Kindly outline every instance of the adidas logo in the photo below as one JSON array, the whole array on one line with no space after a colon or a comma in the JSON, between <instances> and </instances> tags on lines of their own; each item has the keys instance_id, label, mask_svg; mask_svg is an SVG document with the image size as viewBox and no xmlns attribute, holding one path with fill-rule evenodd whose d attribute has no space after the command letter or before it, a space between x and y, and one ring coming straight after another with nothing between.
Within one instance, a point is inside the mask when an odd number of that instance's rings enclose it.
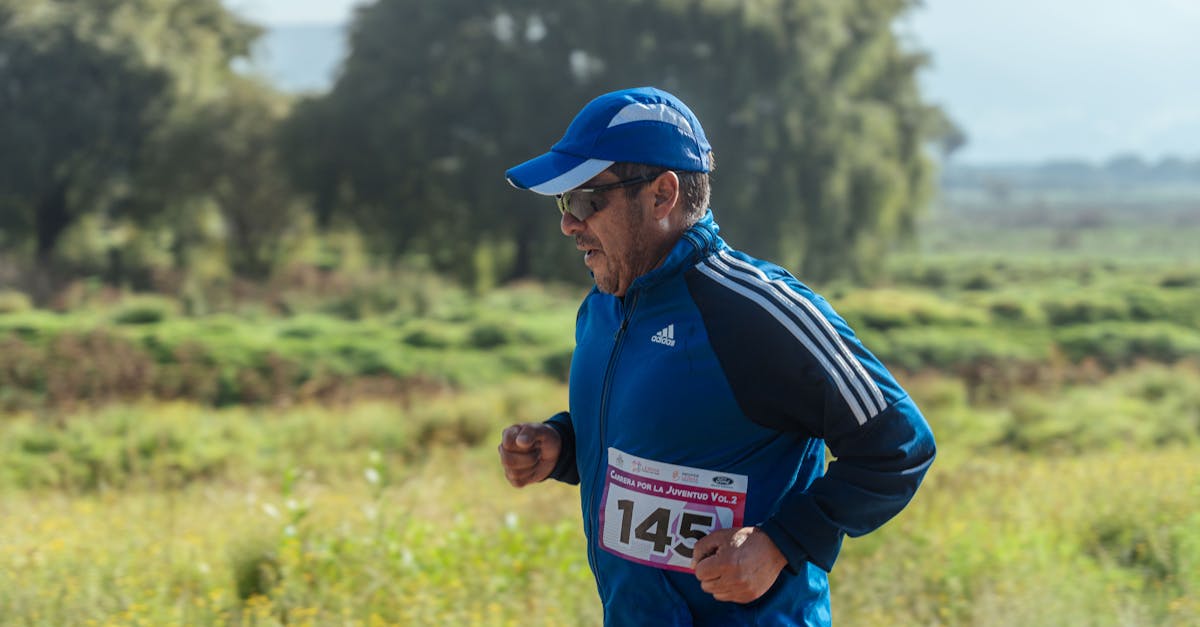
<instances>
[{"instance_id":1,"label":"adidas logo","mask_svg":"<svg viewBox=\"0 0 1200 627\"><path fill-rule=\"evenodd\" d=\"M674 325L670 324L651 337L651 341L671 347L675 346L674 331Z\"/></svg>"}]
</instances>

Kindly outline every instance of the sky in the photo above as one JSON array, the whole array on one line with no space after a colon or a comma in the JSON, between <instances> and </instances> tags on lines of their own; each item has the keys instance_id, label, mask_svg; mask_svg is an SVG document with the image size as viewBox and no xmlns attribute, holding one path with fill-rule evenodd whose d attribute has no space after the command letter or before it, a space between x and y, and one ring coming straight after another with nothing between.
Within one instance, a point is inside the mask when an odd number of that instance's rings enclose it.
<instances>
[{"instance_id":1,"label":"sky","mask_svg":"<svg viewBox=\"0 0 1200 627\"><path fill-rule=\"evenodd\" d=\"M927 0L923 6L896 26L911 46L931 54L933 64L921 73L921 86L928 100L944 108L968 136L968 145L953 157L957 162L1002 163L1078 158L1100 161L1121 153L1135 153L1150 160L1171 154L1200 157L1200 16L1199 0ZM266 26L346 23L361 0L225 0L229 7Z\"/></svg>"}]
</instances>

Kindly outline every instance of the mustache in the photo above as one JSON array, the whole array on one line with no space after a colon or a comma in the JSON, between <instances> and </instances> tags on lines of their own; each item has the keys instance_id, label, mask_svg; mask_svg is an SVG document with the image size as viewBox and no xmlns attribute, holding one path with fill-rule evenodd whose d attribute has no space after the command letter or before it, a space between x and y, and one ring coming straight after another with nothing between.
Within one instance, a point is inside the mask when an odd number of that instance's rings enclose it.
<instances>
[{"instance_id":1,"label":"mustache","mask_svg":"<svg viewBox=\"0 0 1200 627\"><path fill-rule=\"evenodd\" d=\"M599 242L580 236L576 236L575 239L576 246L582 248L592 248L597 249L600 247Z\"/></svg>"}]
</instances>

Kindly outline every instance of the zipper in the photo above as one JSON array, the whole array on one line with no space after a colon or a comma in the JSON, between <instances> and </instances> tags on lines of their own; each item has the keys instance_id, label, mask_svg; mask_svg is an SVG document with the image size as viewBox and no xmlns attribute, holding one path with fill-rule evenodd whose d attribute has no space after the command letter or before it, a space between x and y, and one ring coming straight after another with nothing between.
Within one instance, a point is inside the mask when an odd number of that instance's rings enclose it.
<instances>
[{"instance_id":1,"label":"zipper","mask_svg":"<svg viewBox=\"0 0 1200 627\"><path fill-rule=\"evenodd\" d=\"M624 337L636 306L639 292L635 292L631 297L628 307L625 312L620 326L614 335L614 343L605 374L599 416L600 445L599 462L595 466L593 483L594 489L592 515L597 524L593 536L597 538L595 542L589 542L590 562L596 565L596 547L599 542L598 534L603 532L598 525L600 508L604 506L599 501L604 491L599 489L599 481L603 480L603 470L608 460L606 429L607 407L610 394L613 375ZM596 578L600 588L604 587L599 568L595 568Z\"/></svg>"}]
</instances>

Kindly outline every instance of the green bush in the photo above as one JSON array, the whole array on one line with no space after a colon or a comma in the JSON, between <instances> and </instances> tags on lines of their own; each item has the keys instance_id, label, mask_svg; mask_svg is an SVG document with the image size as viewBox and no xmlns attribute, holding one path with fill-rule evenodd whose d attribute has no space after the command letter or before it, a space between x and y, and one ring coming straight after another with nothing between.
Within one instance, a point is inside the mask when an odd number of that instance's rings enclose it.
<instances>
[{"instance_id":1,"label":"green bush","mask_svg":"<svg viewBox=\"0 0 1200 627\"><path fill-rule=\"evenodd\" d=\"M852 292L837 300L836 309L854 329L873 329L885 331L893 328L921 327L972 326L982 324L986 318L981 312L924 292L877 289Z\"/></svg>"},{"instance_id":2,"label":"green bush","mask_svg":"<svg viewBox=\"0 0 1200 627\"><path fill-rule=\"evenodd\" d=\"M1172 314L1170 303L1159 292L1143 289L1128 292L1125 297L1128 308L1130 320L1138 321L1169 320Z\"/></svg>"},{"instance_id":3,"label":"green bush","mask_svg":"<svg viewBox=\"0 0 1200 627\"><path fill-rule=\"evenodd\" d=\"M1023 323L1041 326L1045 324L1045 319L1040 309L1034 304L1030 303L1027 299L1015 296L1011 297L996 297L987 302L987 309L993 320L1008 323Z\"/></svg>"},{"instance_id":4,"label":"green bush","mask_svg":"<svg viewBox=\"0 0 1200 627\"><path fill-rule=\"evenodd\" d=\"M281 578L280 565L277 553L277 541L263 532L261 535L244 538L229 548L228 559L237 597L245 602L253 597L265 598L275 592Z\"/></svg>"},{"instance_id":5,"label":"green bush","mask_svg":"<svg viewBox=\"0 0 1200 627\"><path fill-rule=\"evenodd\" d=\"M143 325L160 323L175 315L178 311L178 304L168 298L147 295L130 299L121 304L112 318L115 323L125 325Z\"/></svg>"},{"instance_id":6,"label":"green bush","mask_svg":"<svg viewBox=\"0 0 1200 627\"><path fill-rule=\"evenodd\" d=\"M468 334L468 345L474 348L486 350L506 345L513 342L516 334L510 326L499 322L481 322L473 327Z\"/></svg>"},{"instance_id":7,"label":"green bush","mask_svg":"<svg viewBox=\"0 0 1200 627\"><path fill-rule=\"evenodd\" d=\"M543 374L562 382L567 382L569 379L569 374L573 353L573 348L568 347L563 349L552 351L543 358L542 367Z\"/></svg>"},{"instance_id":8,"label":"green bush","mask_svg":"<svg viewBox=\"0 0 1200 627\"><path fill-rule=\"evenodd\" d=\"M969 291L987 291L995 289L999 283L994 273L981 271L966 277L962 284L962 289Z\"/></svg>"},{"instance_id":9,"label":"green bush","mask_svg":"<svg viewBox=\"0 0 1200 627\"><path fill-rule=\"evenodd\" d=\"M431 325L421 325L405 334L402 341L407 345L419 348L440 349L450 347L453 343L452 339L439 327Z\"/></svg>"},{"instance_id":10,"label":"green bush","mask_svg":"<svg viewBox=\"0 0 1200 627\"><path fill-rule=\"evenodd\" d=\"M1121 321L1130 319L1129 304L1119 296L1108 294L1082 294L1076 293L1067 296L1044 301L1042 307L1050 324L1057 326L1084 324L1106 321Z\"/></svg>"},{"instance_id":11,"label":"green bush","mask_svg":"<svg viewBox=\"0 0 1200 627\"><path fill-rule=\"evenodd\" d=\"M394 292L384 286L372 287L361 287L344 296L331 300L319 308L320 312L346 320L355 321L364 319L379 314L385 314L395 310L399 302Z\"/></svg>"},{"instance_id":12,"label":"green bush","mask_svg":"<svg viewBox=\"0 0 1200 627\"><path fill-rule=\"evenodd\" d=\"M336 350L336 354L348 362L350 374L365 376L377 376L391 373L391 366L386 355L388 347L375 344L349 343L342 343Z\"/></svg>"},{"instance_id":13,"label":"green bush","mask_svg":"<svg viewBox=\"0 0 1200 627\"><path fill-rule=\"evenodd\" d=\"M32 309L32 301L27 295L21 292L9 290L0 290L0 315L25 312Z\"/></svg>"},{"instance_id":14,"label":"green bush","mask_svg":"<svg viewBox=\"0 0 1200 627\"><path fill-rule=\"evenodd\" d=\"M1096 394L1086 390L1071 390L1060 399L1024 394L1018 396L1010 405L1011 421L999 443L1026 452L1051 453L1079 453L1141 443L1152 444L1155 439L1156 423L1151 406L1135 399L1121 398L1110 393Z\"/></svg>"},{"instance_id":15,"label":"green bush","mask_svg":"<svg viewBox=\"0 0 1200 627\"><path fill-rule=\"evenodd\" d=\"M990 328L972 328L919 327L892 330L882 337L872 338L867 344L885 364L913 371L931 369L954 372L971 365L984 363L991 364L1040 362L1049 359L1050 343L1040 336Z\"/></svg>"},{"instance_id":16,"label":"green bush","mask_svg":"<svg viewBox=\"0 0 1200 627\"><path fill-rule=\"evenodd\" d=\"M1145 364L1113 376L1100 385L1090 384L1071 386L1046 393L1020 392L1003 404L1007 417L1003 430L993 442L998 445L1035 453L1078 453L1124 447L1160 447L1174 445L1190 445L1200 441L1200 373L1193 366L1181 365L1170 367L1154 364Z\"/></svg>"},{"instance_id":17,"label":"green bush","mask_svg":"<svg viewBox=\"0 0 1200 627\"><path fill-rule=\"evenodd\" d=\"M1200 332L1168 323L1161 322L1143 323L1108 322L1072 327L1056 333L1056 340L1066 356L1077 363L1091 357L1109 369L1130 365L1140 360L1145 360L1170 363L1183 359L1200 359Z\"/></svg>"},{"instance_id":18,"label":"green bush","mask_svg":"<svg viewBox=\"0 0 1200 627\"><path fill-rule=\"evenodd\" d=\"M1169 273L1162 277L1158 282L1159 287L1170 289L1176 289L1200 287L1200 272L1186 271L1181 270Z\"/></svg>"}]
</instances>

